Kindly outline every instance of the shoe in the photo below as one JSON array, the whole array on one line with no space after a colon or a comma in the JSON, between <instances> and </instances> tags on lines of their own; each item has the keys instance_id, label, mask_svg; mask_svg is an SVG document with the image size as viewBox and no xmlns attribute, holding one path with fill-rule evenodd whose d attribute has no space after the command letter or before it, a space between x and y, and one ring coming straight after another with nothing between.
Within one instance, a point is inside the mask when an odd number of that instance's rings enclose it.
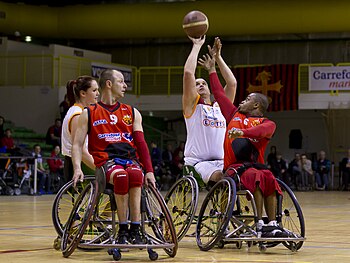
<instances>
[{"instance_id":1,"label":"shoe","mask_svg":"<svg viewBox=\"0 0 350 263\"><path fill-rule=\"evenodd\" d=\"M140 230L141 229L133 229L135 230L131 230L129 234L129 242L133 244L145 244L145 242L143 238L143 236Z\"/></svg>"},{"instance_id":2,"label":"shoe","mask_svg":"<svg viewBox=\"0 0 350 263\"><path fill-rule=\"evenodd\" d=\"M278 238L289 237L289 233L287 233L284 229L279 226L278 225L276 221L270 221L269 224L262 227L262 233L261 237L274 238Z\"/></svg>"},{"instance_id":3,"label":"shoe","mask_svg":"<svg viewBox=\"0 0 350 263\"><path fill-rule=\"evenodd\" d=\"M127 244L128 242L128 240L129 236L127 231L119 230L117 239L117 243L120 244Z\"/></svg>"}]
</instances>

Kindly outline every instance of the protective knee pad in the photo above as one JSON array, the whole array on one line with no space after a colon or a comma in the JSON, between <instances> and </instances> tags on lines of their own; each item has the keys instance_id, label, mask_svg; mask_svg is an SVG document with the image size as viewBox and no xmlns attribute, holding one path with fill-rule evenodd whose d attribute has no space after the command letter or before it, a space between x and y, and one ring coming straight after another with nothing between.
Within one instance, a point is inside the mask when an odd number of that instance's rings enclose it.
<instances>
[{"instance_id":1,"label":"protective knee pad","mask_svg":"<svg viewBox=\"0 0 350 263\"><path fill-rule=\"evenodd\" d=\"M120 195L124 195L128 193L129 189L129 177L128 172L123 169L120 169L120 167L113 167L113 168L108 171L110 171L109 176L114 172L113 178L114 192L116 194ZM115 172L113 171L118 170Z\"/></svg>"},{"instance_id":2,"label":"protective knee pad","mask_svg":"<svg viewBox=\"0 0 350 263\"><path fill-rule=\"evenodd\" d=\"M142 171L140 168L136 167L130 167L126 169L126 170L129 175L129 186L130 188L137 187L141 187L143 184L143 180L144 176Z\"/></svg>"}]
</instances>

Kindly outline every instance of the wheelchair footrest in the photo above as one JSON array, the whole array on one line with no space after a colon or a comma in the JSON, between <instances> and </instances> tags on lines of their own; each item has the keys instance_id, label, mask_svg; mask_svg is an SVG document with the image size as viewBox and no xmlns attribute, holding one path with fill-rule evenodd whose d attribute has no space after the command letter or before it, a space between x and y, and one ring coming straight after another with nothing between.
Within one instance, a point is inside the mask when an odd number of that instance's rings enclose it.
<instances>
[{"instance_id":1,"label":"wheelchair footrest","mask_svg":"<svg viewBox=\"0 0 350 263\"><path fill-rule=\"evenodd\" d=\"M285 237L281 238L277 237L271 238L267 238L261 237L263 238L253 237L237 237L235 238L227 238L223 239L223 241L228 243L232 241L233 242L242 241L247 242L251 241L256 242L297 242L304 241L307 239L303 237Z\"/></svg>"},{"instance_id":2,"label":"wheelchair footrest","mask_svg":"<svg viewBox=\"0 0 350 263\"><path fill-rule=\"evenodd\" d=\"M159 248L161 249L168 248L172 248L176 245L174 244L167 243L161 244L113 244L110 243L106 244L79 244L79 247L82 248L110 248L129 249L155 249Z\"/></svg>"}]
</instances>

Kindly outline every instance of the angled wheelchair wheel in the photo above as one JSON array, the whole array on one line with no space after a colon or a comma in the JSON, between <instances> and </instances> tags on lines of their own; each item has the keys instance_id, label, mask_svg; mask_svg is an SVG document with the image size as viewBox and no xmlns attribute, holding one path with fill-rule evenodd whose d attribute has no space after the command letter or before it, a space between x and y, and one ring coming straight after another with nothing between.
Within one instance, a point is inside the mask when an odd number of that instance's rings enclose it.
<instances>
[{"instance_id":1,"label":"angled wheelchair wheel","mask_svg":"<svg viewBox=\"0 0 350 263\"><path fill-rule=\"evenodd\" d=\"M92 176L87 176L82 183L78 184L76 188L73 187L73 181L67 182L58 192L55 197L52 208L52 218L53 224L58 235L60 238L62 235L64 227L73 208L75 201L84 188L96 177Z\"/></svg>"},{"instance_id":2,"label":"angled wheelchair wheel","mask_svg":"<svg viewBox=\"0 0 350 263\"><path fill-rule=\"evenodd\" d=\"M277 220L281 225L285 229L291 232L294 237L305 237L305 223L302 211L296 197L290 188L282 181L278 179L277 180L283 192L283 196L279 197L278 202ZM303 240L298 242L283 242L284 246L293 251L298 250L303 246Z\"/></svg>"},{"instance_id":3,"label":"angled wheelchair wheel","mask_svg":"<svg viewBox=\"0 0 350 263\"><path fill-rule=\"evenodd\" d=\"M164 245L164 251L171 257L175 257L178 247L178 242L174 225L169 211L167 207L163 198L157 189L152 186L147 187L144 192L146 193L144 197L145 205L144 204L145 213L143 213L143 225L145 234L147 239L149 243L153 244Z\"/></svg>"},{"instance_id":4,"label":"angled wheelchair wheel","mask_svg":"<svg viewBox=\"0 0 350 263\"><path fill-rule=\"evenodd\" d=\"M61 247L62 253L64 257L68 257L72 254L79 244L88 226L94 210L97 199L98 191L98 185L95 180L90 182L81 192L76 199L72 210L69 216L63 231L62 238Z\"/></svg>"},{"instance_id":5,"label":"angled wheelchair wheel","mask_svg":"<svg viewBox=\"0 0 350 263\"><path fill-rule=\"evenodd\" d=\"M234 207L236 198L236 189L234 181L230 178L226 177L221 180L214 185L209 192L205 198L202 205L199 213L198 218L196 229L196 239L198 247L203 251L207 251L211 249L221 238L225 231L228 225L233 212Z\"/></svg>"},{"instance_id":6,"label":"angled wheelchair wheel","mask_svg":"<svg viewBox=\"0 0 350 263\"><path fill-rule=\"evenodd\" d=\"M196 181L193 177L187 176L178 180L170 189L166 194L164 199L169 209L175 228L177 237L179 241L184 237L191 225L196 212L198 201L198 186Z\"/></svg>"}]
</instances>

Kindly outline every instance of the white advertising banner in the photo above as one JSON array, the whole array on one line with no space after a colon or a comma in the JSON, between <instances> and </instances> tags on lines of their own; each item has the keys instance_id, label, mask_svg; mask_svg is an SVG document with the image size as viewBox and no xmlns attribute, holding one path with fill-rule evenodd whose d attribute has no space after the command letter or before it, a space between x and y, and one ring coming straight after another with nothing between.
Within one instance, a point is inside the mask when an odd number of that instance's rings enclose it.
<instances>
[{"instance_id":1,"label":"white advertising banner","mask_svg":"<svg viewBox=\"0 0 350 263\"><path fill-rule=\"evenodd\" d=\"M127 67L123 67L118 65L108 64L98 63L92 62L91 65L91 73L93 77L98 79L102 71L106 69L115 69L119 71L123 74L125 83L127 84L127 90L131 91L133 89L132 84L132 69Z\"/></svg>"},{"instance_id":2,"label":"white advertising banner","mask_svg":"<svg viewBox=\"0 0 350 263\"><path fill-rule=\"evenodd\" d=\"M350 66L329 66L317 67L309 66L309 91L342 90L350 90Z\"/></svg>"}]
</instances>

